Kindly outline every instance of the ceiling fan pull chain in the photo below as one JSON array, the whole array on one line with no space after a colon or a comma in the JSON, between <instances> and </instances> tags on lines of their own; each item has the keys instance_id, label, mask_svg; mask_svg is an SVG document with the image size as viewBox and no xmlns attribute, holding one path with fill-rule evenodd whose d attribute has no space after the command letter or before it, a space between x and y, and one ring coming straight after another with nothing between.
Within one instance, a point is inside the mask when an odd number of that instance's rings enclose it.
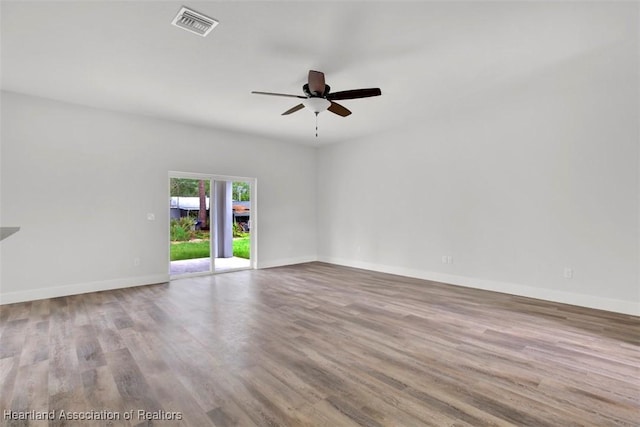
<instances>
[{"instance_id":1,"label":"ceiling fan pull chain","mask_svg":"<svg viewBox=\"0 0 640 427\"><path fill-rule=\"evenodd\" d=\"M318 136L318 114L320 113L316 112L315 111L316 125L316 139Z\"/></svg>"}]
</instances>

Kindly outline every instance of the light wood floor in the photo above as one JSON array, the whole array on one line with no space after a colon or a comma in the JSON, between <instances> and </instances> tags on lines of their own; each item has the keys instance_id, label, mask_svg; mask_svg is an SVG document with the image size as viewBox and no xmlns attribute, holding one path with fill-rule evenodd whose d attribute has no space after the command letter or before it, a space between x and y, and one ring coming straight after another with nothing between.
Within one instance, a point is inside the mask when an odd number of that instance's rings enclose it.
<instances>
[{"instance_id":1,"label":"light wood floor","mask_svg":"<svg viewBox=\"0 0 640 427\"><path fill-rule=\"evenodd\" d=\"M9 305L0 307L0 414L11 411L112 411L121 415L128 411L144 410L166 418L179 411L183 420L151 424L205 426L210 425L365 426L474 426L493 425L542 426L640 426L640 318L317 263L303 265L188 279L165 284ZM135 411L132 421L102 422L36 422L28 425L148 425ZM3 425L26 425L25 421L2 420Z\"/></svg>"}]
</instances>

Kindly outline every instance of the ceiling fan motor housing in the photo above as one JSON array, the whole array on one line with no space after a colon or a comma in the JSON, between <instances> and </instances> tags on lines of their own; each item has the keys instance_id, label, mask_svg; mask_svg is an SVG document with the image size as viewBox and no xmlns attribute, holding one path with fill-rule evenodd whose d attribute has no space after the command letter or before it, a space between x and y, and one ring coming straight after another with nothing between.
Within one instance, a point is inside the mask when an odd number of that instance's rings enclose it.
<instances>
[{"instance_id":1,"label":"ceiling fan motor housing","mask_svg":"<svg viewBox=\"0 0 640 427\"><path fill-rule=\"evenodd\" d=\"M307 97L323 97L327 95L330 91L330 86L326 84L325 85L324 92L322 93L312 93L309 88L309 84L308 83L303 85L303 91Z\"/></svg>"}]
</instances>

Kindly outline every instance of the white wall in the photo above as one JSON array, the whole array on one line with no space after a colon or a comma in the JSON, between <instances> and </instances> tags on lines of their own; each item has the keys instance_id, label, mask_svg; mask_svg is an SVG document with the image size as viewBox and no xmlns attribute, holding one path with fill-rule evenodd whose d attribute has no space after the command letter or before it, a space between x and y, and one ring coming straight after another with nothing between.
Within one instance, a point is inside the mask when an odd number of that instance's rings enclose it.
<instances>
[{"instance_id":1,"label":"white wall","mask_svg":"<svg viewBox=\"0 0 640 427\"><path fill-rule=\"evenodd\" d=\"M168 170L258 177L259 263L261 267L315 259L609 310L640 314L640 198L638 6L630 3L579 14L587 21L566 27L588 29L583 33L568 33L568 43L544 36L532 54L554 53L539 67L505 80L491 73L470 76L479 80L476 90L453 93L448 104L429 105L429 93L399 94L382 91L417 106L413 123L385 134L318 149L153 119L80 107L11 93L2 93L0 225L20 225L22 231L0 243L0 303L167 280L167 174ZM603 44L581 42L599 33L588 28L606 29ZM562 278L565 266L574 269L573 279ZM496 57L496 64L510 64L508 48L504 58ZM441 264L442 255L453 256L453 264ZM147 212L156 212L156 222L146 221ZM434 65L425 59L425 76ZM143 260L139 267L132 266L135 256ZM495 24L510 25L508 18Z\"/></svg>"},{"instance_id":2,"label":"white wall","mask_svg":"<svg viewBox=\"0 0 640 427\"><path fill-rule=\"evenodd\" d=\"M621 38L604 48L588 50L512 81L496 83L491 90L454 99L449 105L429 105L429 94L424 94L422 116L411 125L385 135L321 148L318 163L318 213L319 259L325 261L622 312L640 314L639 249L639 120L638 18L617 8L607 19L617 18ZM565 266L574 269L573 279L562 278ZM442 255L453 256L453 264L442 264Z\"/></svg>"},{"instance_id":3,"label":"white wall","mask_svg":"<svg viewBox=\"0 0 640 427\"><path fill-rule=\"evenodd\" d=\"M312 148L148 118L99 110L6 92L2 92L1 167L1 224L22 226L18 233L3 241L0 262L0 298L2 303L41 298L93 290L164 281L168 279L168 170L252 177L258 179L258 268L316 259L315 201L316 149ZM147 221L147 213L155 213L156 221ZM135 268L132 260L141 257L141 265Z\"/></svg>"}]
</instances>

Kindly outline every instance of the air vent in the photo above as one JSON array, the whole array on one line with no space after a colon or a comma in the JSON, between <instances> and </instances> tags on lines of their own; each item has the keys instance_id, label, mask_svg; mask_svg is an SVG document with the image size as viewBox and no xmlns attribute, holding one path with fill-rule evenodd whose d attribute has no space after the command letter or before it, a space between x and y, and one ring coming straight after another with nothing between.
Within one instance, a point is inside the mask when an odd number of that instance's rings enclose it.
<instances>
[{"instance_id":1,"label":"air vent","mask_svg":"<svg viewBox=\"0 0 640 427\"><path fill-rule=\"evenodd\" d=\"M185 7L182 7L172 22L172 24L183 29L203 37L207 36L212 29L218 24L218 21L201 14Z\"/></svg>"}]
</instances>

